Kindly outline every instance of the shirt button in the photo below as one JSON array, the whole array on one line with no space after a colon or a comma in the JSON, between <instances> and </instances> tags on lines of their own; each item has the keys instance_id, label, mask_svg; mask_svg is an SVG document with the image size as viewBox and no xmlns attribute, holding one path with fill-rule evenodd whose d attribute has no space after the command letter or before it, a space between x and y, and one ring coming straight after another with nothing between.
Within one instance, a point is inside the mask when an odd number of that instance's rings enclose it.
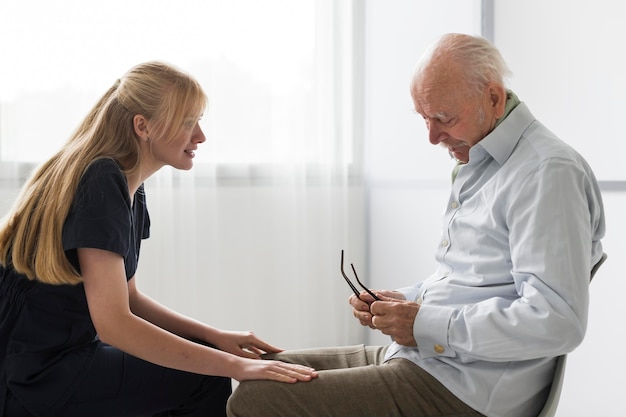
<instances>
[{"instance_id":1,"label":"shirt button","mask_svg":"<svg viewBox=\"0 0 626 417\"><path fill-rule=\"evenodd\" d=\"M457 202L453 202L451 205L452 210L453 209L456 209L458 206Z\"/></svg>"},{"instance_id":2,"label":"shirt button","mask_svg":"<svg viewBox=\"0 0 626 417\"><path fill-rule=\"evenodd\" d=\"M443 247L447 247L449 244L450 243L446 240L443 240L441 243L441 244Z\"/></svg>"},{"instance_id":3,"label":"shirt button","mask_svg":"<svg viewBox=\"0 0 626 417\"><path fill-rule=\"evenodd\" d=\"M441 354L445 352L445 348L441 345L437 344L434 347L434 351L439 354Z\"/></svg>"}]
</instances>

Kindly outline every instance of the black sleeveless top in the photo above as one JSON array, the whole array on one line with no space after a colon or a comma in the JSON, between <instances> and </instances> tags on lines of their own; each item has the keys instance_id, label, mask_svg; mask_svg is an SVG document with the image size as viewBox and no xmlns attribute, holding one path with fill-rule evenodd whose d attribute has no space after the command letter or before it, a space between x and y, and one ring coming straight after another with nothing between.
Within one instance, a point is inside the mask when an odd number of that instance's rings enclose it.
<instances>
[{"instance_id":1,"label":"black sleeveless top","mask_svg":"<svg viewBox=\"0 0 626 417\"><path fill-rule=\"evenodd\" d=\"M71 396L90 366L98 339L89 312L83 285L51 285L29 280L9 267L0 266L0 417L3 417L7 389L35 416L53 416ZM101 159L91 164L82 177L69 214L64 224L62 237L63 247L70 262L79 270L76 248L96 248L114 252L123 255L127 279L133 278L137 267L141 240L149 237L149 220L143 186L138 189L131 204L126 178L117 164L112 159Z\"/></svg>"}]
</instances>

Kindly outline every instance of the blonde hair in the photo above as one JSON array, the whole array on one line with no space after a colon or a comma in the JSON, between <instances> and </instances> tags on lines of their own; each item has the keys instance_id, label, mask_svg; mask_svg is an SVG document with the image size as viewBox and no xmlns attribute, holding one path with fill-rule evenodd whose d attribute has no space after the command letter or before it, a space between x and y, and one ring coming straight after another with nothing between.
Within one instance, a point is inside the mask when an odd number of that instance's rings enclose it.
<instances>
[{"instance_id":1,"label":"blonde hair","mask_svg":"<svg viewBox=\"0 0 626 417\"><path fill-rule=\"evenodd\" d=\"M104 94L60 151L37 169L27 181L12 208L0 223L0 264L6 267L10 266L30 279L52 284L77 284L83 280L66 257L62 245L62 229L71 207L81 176L93 161L104 158L110 158L120 163L127 176L139 172L141 165L139 138L134 129L134 116L140 114L154 124L150 140L168 140L175 137L190 118L199 118L205 108L207 100L203 90L193 78L166 64L158 62L150 62L134 66Z\"/></svg>"}]
</instances>

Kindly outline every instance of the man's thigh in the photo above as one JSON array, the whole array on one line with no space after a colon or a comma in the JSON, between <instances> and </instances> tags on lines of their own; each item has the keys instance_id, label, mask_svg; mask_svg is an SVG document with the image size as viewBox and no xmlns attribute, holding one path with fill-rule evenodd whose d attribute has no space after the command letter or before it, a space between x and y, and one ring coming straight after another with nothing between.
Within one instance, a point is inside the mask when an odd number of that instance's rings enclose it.
<instances>
[{"instance_id":1,"label":"man's thigh","mask_svg":"<svg viewBox=\"0 0 626 417\"><path fill-rule=\"evenodd\" d=\"M401 416L428 417L442 416L471 417L481 416L453 395L435 379L419 367L404 359L396 359L380 365L374 364L380 359L380 352L362 348L362 353L358 354L354 348L341 348L334 353L340 356L343 349L350 349L349 359L332 357L332 351L322 350L323 354L312 351L301 351L294 355L288 352L284 355L277 355L278 360L285 355L289 359L316 366L320 370L318 379L306 383L286 384L268 381L247 381L240 384L228 403L228 412L230 417L273 416L284 417L297 415L301 417ZM325 366L322 359L329 354L328 359L330 365ZM336 366L342 362L348 362L348 366ZM366 362L362 365L356 365L360 362Z\"/></svg>"},{"instance_id":2,"label":"man's thigh","mask_svg":"<svg viewBox=\"0 0 626 417\"><path fill-rule=\"evenodd\" d=\"M273 359L291 363L295 363L312 367L319 371L333 369L342 369L358 367L369 365L378 365L382 364L387 347L379 347L359 345L352 346L290 350L275 354L269 354L264 356L265 359Z\"/></svg>"}]
</instances>

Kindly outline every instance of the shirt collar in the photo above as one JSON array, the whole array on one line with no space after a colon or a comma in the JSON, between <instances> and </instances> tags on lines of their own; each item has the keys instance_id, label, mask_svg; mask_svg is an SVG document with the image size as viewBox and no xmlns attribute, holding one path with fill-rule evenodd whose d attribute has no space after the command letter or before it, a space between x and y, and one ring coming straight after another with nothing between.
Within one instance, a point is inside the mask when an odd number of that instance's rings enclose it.
<instances>
[{"instance_id":1,"label":"shirt collar","mask_svg":"<svg viewBox=\"0 0 626 417\"><path fill-rule=\"evenodd\" d=\"M507 90L507 99L503 115L497 120L494 129L503 121L504 121L511 112L520 102L519 98L511 90Z\"/></svg>"},{"instance_id":2,"label":"shirt collar","mask_svg":"<svg viewBox=\"0 0 626 417\"><path fill-rule=\"evenodd\" d=\"M479 148L474 151L479 155L484 152L489 153L499 165L503 165L510 156L526 128L535 120L525 103L522 103L512 91L507 90L507 101L504 115L496 121L496 127L470 150L470 162L472 159L473 148Z\"/></svg>"}]
</instances>

